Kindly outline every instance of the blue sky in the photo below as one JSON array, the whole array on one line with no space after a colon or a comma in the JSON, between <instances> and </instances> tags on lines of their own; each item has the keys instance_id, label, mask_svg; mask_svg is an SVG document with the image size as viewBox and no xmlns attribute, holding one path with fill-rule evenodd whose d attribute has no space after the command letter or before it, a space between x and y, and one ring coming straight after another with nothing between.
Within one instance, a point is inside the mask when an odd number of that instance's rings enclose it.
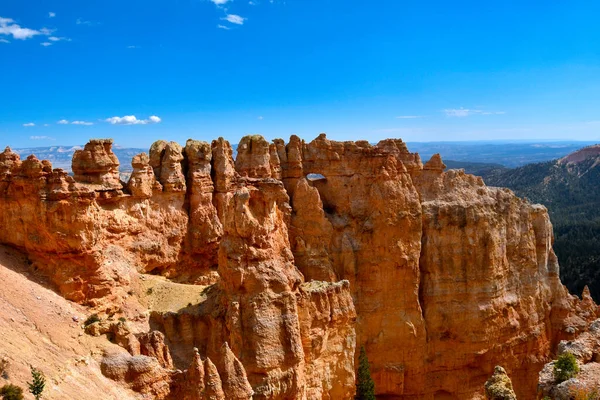
<instances>
[{"instance_id":1,"label":"blue sky","mask_svg":"<svg viewBox=\"0 0 600 400\"><path fill-rule=\"evenodd\" d=\"M113 137L120 146L147 147L157 138L184 142L189 137L208 141L221 135L235 142L244 134L259 133L270 139L295 134L310 140L325 131L331 139L348 140L399 137L407 141L512 139L571 139L600 141L600 1L488 1L228 0L33 0L1 0L0 11L0 146L20 147L81 144L93 137Z\"/></svg>"}]
</instances>

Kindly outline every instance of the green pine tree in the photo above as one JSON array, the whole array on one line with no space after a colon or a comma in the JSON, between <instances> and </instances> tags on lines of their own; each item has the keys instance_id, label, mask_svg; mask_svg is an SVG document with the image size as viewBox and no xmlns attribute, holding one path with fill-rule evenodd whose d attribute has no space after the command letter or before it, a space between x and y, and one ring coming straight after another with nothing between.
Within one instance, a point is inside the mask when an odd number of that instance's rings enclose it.
<instances>
[{"instance_id":1,"label":"green pine tree","mask_svg":"<svg viewBox=\"0 0 600 400\"><path fill-rule=\"evenodd\" d=\"M31 366L32 382L30 383L28 382L27 384L29 388L29 392L34 396L36 400L40 400L42 396L42 393L45 387L45 378L43 374L38 370Z\"/></svg>"},{"instance_id":2,"label":"green pine tree","mask_svg":"<svg viewBox=\"0 0 600 400\"><path fill-rule=\"evenodd\" d=\"M371 376L370 368L368 358L364 346L361 346L359 358L359 362L357 378L356 385L356 393L355 400L375 400L375 387L374 382Z\"/></svg>"}]
</instances>

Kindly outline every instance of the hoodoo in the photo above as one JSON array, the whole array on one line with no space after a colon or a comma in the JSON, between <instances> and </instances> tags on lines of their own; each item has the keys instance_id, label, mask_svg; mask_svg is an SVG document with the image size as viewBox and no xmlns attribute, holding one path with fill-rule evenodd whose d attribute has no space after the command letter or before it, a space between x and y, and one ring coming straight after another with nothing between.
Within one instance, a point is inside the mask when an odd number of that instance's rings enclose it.
<instances>
[{"instance_id":1,"label":"hoodoo","mask_svg":"<svg viewBox=\"0 0 600 400\"><path fill-rule=\"evenodd\" d=\"M352 399L355 391L355 361L362 345L366 350L377 395L409 400L473 399L484 395L487 378L511 380L518 399L535 400L539 373L554 356L559 341L579 337L600 314L592 299L571 296L559 280L559 263L552 249L553 231L546 209L515 196L510 190L486 186L482 179L456 170L447 170L438 154L425 163L400 140L344 142L329 141L324 134L308 143L293 135L287 144L281 138L269 143L259 135L242 138L234 161L232 146L222 138L209 143L189 139L185 146L160 140L132 160L133 171L127 183L119 181L119 161L112 151L112 140L93 140L73 156L73 177L32 156L23 161L8 148L0 155L0 224L0 242L24 252L33 266L46 275L62 296L101 316L85 330L92 335L106 335L124 349L101 355L101 373L155 399Z\"/></svg>"}]
</instances>

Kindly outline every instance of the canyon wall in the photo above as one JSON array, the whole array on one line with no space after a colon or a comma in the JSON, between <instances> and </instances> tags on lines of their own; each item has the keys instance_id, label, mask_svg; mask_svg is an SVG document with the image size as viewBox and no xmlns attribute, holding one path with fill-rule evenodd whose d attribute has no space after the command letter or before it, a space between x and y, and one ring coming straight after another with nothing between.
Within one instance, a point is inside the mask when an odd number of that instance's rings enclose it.
<instances>
[{"instance_id":1,"label":"canyon wall","mask_svg":"<svg viewBox=\"0 0 600 400\"><path fill-rule=\"evenodd\" d=\"M73 177L32 156L23 161L7 148L0 156L0 224L11 229L0 230L0 242L25 250L34 266L48 275L64 297L111 315L125 312L125 304L135 303L135 290L144 274L160 275L180 284L208 286L201 301L171 312L152 311L146 329L163 338L144 353L130 334L124 344L132 354L105 360L105 374L137 387L145 382L164 382L153 391L155 398L351 399L354 392L355 360L359 347L365 345L378 394L401 399L464 399L483 394L483 385L498 364L504 366L520 399L535 399L538 372L550 358L559 340L572 338L599 314L596 305L570 296L558 278L558 263L552 249L552 228L545 208L518 198L507 189L486 187L482 179L446 168L437 154L425 164L399 140L385 140L373 146L367 142L334 142L322 135L308 144L294 135L287 144L279 138L270 143L260 136L246 136L239 144L235 161L230 144L221 138L210 143L189 140L184 147L174 142L155 141L148 154L134 156L129 183L121 182L111 140L93 140L73 156ZM159 362L165 352L172 356L174 366ZM134 337L145 338L148 332L134 332Z\"/></svg>"}]
</instances>

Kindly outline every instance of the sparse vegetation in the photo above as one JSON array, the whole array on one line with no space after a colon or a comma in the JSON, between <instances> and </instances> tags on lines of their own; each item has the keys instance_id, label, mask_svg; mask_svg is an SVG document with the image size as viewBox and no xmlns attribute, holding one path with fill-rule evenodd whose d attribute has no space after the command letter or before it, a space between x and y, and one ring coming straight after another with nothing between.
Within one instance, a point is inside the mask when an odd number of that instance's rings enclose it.
<instances>
[{"instance_id":1,"label":"sparse vegetation","mask_svg":"<svg viewBox=\"0 0 600 400\"><path fill-rule=\"evenodd\" d=\"M33 395L36 400L40 400L45 387L45 378L42 372L33 367L31 367L32 382L27 383L29 390L29 392Z\"/></svg>"},{"instance_id":2,"label":"sparse vegetation","mask_svg":"<svg viewBox=\"0 0 600 400\"><path fill-rule=\"evenodd\" d=\"M577 363L577 359L575 357L572 353L565 352L559 356L557 360L554 365L554 376L555 380L559 383L563 382L576 376L579 371L579 367Z\"/></svg>"},{"instance_id":3,"label":"sparse vegetation","mask_svg":"<svg viewBox=\"0 0 600 400\"><path fill-rule=\"evenodd\" d=\"M93 314L89 316L84 323L85 328L86 327L93 324L94 323L102 321L98 315L99 314Z\"/></svg>"},{"instance_id":4,"label":"sparse vegetation","mask_svg":"<svg viewBox=\"0 0 600 400\"><path fill-rule=\"evenodd\" d=\"M124 317L120 317L119 320L119 322L124 323L126 322L126 318Z\"/></svg>"},{"instance_id":5,"label":"sparse vegetation","mask_svg":"<svg viewBox=\"0 0 600 400\"><path fill-rule=\"evenodd\" d=\"M9 364L9 363L8 359L3 357L3 358L0 359L0 377L4 378L2 379L7 379L9 378L7 369Z\"/></svg>"},{"instance_id":6,"label":"sparse vegetation","mask_svg":"<svg viewBox=\"0 0 600 400\"><path fill-rule=\"evenodd\" d=\"M357 377L356 384L356 393L355 400L375 400L375 387L374 382L371 376L370 367L367 355L364 346L361 346L359 358L359 364Z\"/></svg>"},{"instance_id":7,"label":"sparse vegetation","mask_svg":"<svg viewBox=\"0 0 600 400\"><path fill-rule=\"evenodd\" d=\"M22 388L12 384L7 384L0 388L0 397L1 395L3 400L22 400L24 399L23 395L23 391Z\"/></svg>"},{"instance_id":8,"label":"sparse vegetation","mask_svg":"<svg viewBox=\"0 0 600 400\"><path fill-rule=\"evenodd\" d=\"M600 392L598 387L593 388L583 387L582 388L578 388L573 391L573 399L576 400L600 400Z\"/></svg>"}]
</instances>

